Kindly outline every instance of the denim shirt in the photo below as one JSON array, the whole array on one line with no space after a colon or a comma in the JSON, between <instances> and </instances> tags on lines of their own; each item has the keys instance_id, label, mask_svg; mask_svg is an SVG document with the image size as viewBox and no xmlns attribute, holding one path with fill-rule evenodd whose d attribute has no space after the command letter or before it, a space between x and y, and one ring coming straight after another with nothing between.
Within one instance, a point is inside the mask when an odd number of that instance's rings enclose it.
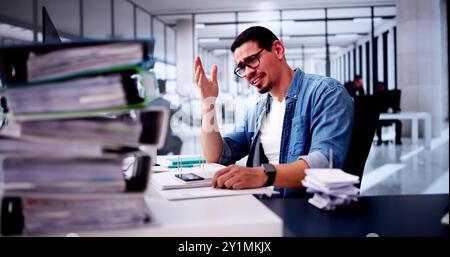
<instances>
[{"instance_id":1,"label":"denim shirt","mask_svg":"<svg viewBox=\"0 0 450 257\"><path fill-rule=\"evenodd\" d=\"M329 148L333 150L333 167L342 169L350 143L354 119L354 108L353 101L347 90L337 80L317 75L307 74L297 68L286 95L286 106L281 139L279 163L290 163L302 159L306 161L311 168L323 168L328 166L329 158ZM268 93L267 96L259 101L254 108L250 109L246 114L243 123L233 132L223 137L223 148L219 163L226 165L233 164L248 154L247 167L256 167L267 161L263 153L260 140L260 131L263 119L270 110L271 97ZM281 197L294 197L304 194L304 189L280 189Z\"/></svg>"}]
</instances>

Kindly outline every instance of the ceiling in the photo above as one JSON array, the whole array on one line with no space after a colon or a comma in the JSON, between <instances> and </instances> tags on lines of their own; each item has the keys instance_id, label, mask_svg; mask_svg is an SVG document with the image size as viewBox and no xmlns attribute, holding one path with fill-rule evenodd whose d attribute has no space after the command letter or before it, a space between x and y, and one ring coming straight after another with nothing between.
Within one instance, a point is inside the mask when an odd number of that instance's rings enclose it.
<instances>
[{"instance_id":1,"label":"ceiling","mask_svg":"<svg viewBox=\"0 0 450 257\"><path fill-rule=\"evenodd\" d=\"M217 11L233 11L256 10L285 9L294 8L334 7L355 6L382 5L386 5L395 4L396 0L244 0L246 1L238 0L131 0L145 8L153 14L193 13Z\"/></svg>"},{"instance_id":2,"label":"ceiling","mask_svg":"<svg viewBox=\"0 0 450 257\"><path fill-rule=\"evenodd\" d=\"M279 35L288 48L297 50L304 47L303 53L321 52L320 56L325 55L325 14L324 7L328 8L328 17L337 19L328 21L328 42L333 48L332 53L338 52L339 47L345 47L357 40L361 36L369 35L371 28L371 20L366 18L371 16L370 6L374 6L375 16L395 16L395 0L269 0L191 0L187 1L173 0L132 0L148 10L167 25L175 25L178 20L192 19L195 13L196 33L199 46L212 51L222 49L228 49L237 34L250 26L261 25L270 28L278 37ZM375 27L387 21L376 18ZM356 22L356 18L366 21ZM348 18L348 20L338 20Z\"/></svg>"}]
</instances>

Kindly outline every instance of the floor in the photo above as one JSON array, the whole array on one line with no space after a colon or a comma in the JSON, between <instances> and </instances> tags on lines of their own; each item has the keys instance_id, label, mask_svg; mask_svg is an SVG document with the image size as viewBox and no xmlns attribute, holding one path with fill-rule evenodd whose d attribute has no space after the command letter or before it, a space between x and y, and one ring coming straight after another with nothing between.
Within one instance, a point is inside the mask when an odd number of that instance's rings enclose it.
<instances>
[{"instance_id":1,"label":"floor","mask_svg":"<svg viewBox=\"0 0 450 257\"><path fill-rule=\"evenodd\" d=\"M442 193L449 193L449 134L448 123L446 123L440 137L438 138L433 138L431 150L425 150L422 143L422 139L420 139L418 144L412 146L410 138L402 138L402 145L396 145L393 143L385 144L378 146L376 144L372 145L366 164L361 185L361 195L433 194ZM198 136L188 135L180 135L184 142L181 154L201 154L201 148ZM238 164L245 165L245 160L241 160ZM383 139L389 139L389 134L385 137L383 134Z\"/></svg>"},{"instance_id":2,"label":"floor","mask_svg":"<svg viewBox=\"0 0 450 257\"><path fill-rule=\"evenodd\" d=\"M445 128L441 133L441 137L432 139L431 150L425 150L420 139L418 145L412 145L410 138L402 138L403 144L397 145L390 143L386 145L373 145L368 157L363 175L361 186L361 195L368 195L409 194L424 194L449 193L449 136L448 123Z\"/></svg>"}]
</instances>

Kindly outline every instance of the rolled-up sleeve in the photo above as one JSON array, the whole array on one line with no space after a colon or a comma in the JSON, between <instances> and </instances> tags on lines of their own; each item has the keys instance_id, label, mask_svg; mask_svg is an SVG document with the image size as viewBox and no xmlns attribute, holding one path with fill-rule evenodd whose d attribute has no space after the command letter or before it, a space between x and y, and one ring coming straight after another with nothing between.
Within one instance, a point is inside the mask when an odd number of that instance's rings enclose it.
<instances>
[{"instance_id":1,"label":"rolled-up sleeve","mask_svg":"<svg viewBox=\"0 0 450 257\"><path fill-rule=\"evenodd\" d=\"M333 156L333 166L337 168L342 168L346 157L350 142L354 121L354 105L352 99L349 95L344 87L337 83L324 87L320 97L315 101L314 110L311 119L311 129L312 133L311 146L308 155L302 158L310 165L317 167L326 167L330 160L329 152L332 148ZM327 162L324 162L324 156Z\"/></svg>"},{"instance_id":2,"label":"rolled-up sleeve","mask_svg":"<svg viewBox=\"0 0 450 257\"><path fill-rule=\"evenodd\" d=\"M298 160L303 160L307 163L310 168L325 168L329 167L329 162L326 156L324 155L319 151L315 151L308 154L309 155L304 155L299 157Z\"/></svg>"}]
</instances>

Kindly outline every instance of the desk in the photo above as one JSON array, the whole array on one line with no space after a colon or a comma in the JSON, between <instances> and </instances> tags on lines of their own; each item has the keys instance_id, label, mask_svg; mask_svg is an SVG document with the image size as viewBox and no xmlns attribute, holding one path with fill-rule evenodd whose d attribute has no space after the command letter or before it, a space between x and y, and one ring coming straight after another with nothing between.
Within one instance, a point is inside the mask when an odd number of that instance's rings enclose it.
<instances>
[{"instance_id":1,"label":"desk","mask_svg":"<svg viewBox=\"0 0 450 257\"><path fill-rule=\"evenodd\" d=\"M390 120L394 119L403 120L411 120L411 135L413 144L417 144L418 140L418 127L419 119L424 119L424 139L425 147L427 150L431 149L431 137L432 133L431 120L431 115L426 112L399 112L397 113L381 113L379 119L382 120Z\"/></svg>"},{"instance_id":2,"label":"desk","mask_svg":"<svg viewBox=\"0 0 450 257\"><path fill-rule=\"evenodd\" d=\"M263 199L262 202L280 216L284 222L284 236L329 236L334 237L341 236L364 237L370 233L377 233L380 237L387 236L449 236L449 227L441 224L440 221L444 214L448 212L449 200L448 194L443 195L411 195L381 196L361 197L357 203L344 207L333 212L322 211L309 204L306 199Z\"/></svg>"}]
</instances>

